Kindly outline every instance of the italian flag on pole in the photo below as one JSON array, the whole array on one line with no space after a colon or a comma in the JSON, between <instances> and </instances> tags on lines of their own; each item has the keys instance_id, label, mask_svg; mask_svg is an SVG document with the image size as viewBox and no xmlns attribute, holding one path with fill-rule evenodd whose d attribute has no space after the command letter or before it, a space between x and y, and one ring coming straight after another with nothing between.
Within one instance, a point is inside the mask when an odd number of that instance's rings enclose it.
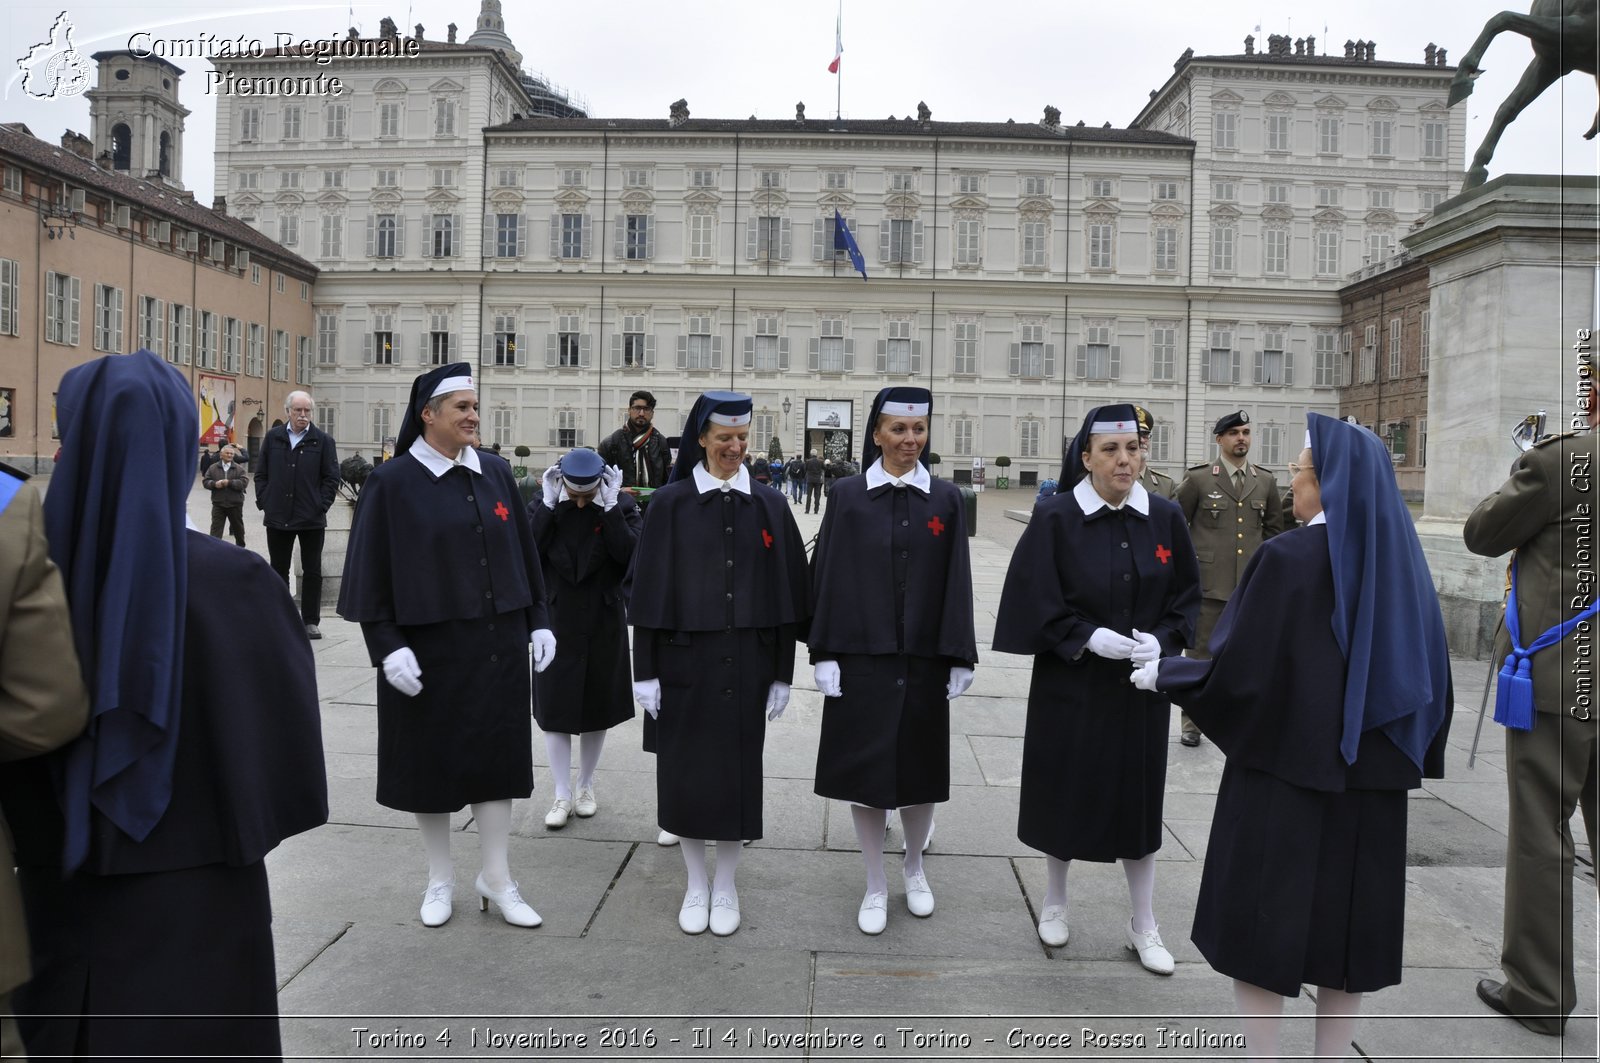
<instances>
[{"instance_id":1,"label":"italian flag on pole","mask_svg":"<svg viewBox=\"0 0 1600 1063\"><path fill-rule=\"evenodd\" d=\"M836 20L836 37L835 56L827 68L829 73L839 73L842 54L842 41L841 30L842 16Z\"/></svg>"}]
</instances>

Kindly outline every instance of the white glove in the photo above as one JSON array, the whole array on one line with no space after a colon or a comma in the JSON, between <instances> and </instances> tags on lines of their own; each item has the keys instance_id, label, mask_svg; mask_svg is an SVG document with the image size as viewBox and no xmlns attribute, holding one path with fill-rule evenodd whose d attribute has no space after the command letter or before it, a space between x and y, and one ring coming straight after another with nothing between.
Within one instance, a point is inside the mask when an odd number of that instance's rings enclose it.
<instances>
[{"instance_id":1,"label":"white glove","mask_svg":"<svg viewBox=\"0 0 1600 1063\"><path fill-rule=\"evenodd\" d=\"M1156 636L1133 629L1132 634L1136 644L1130 656L1131 660L1137 665L1158 659L1161 655L1161 646Z\"/></svg>"},{"instance_id":2,"label":"white glove","mask_svg":"<svg viewBox=\"0 0 1600 1063\"><path fill-rule=\"evenodd\" d=\"M1132 638L1122 635L1108 628L1100 627L1095 630L1087 642L1087 648L1096 655L1113 660L1128 660L1137 644Z\"/></svg>"},{"instance_id":3,"label":"white glove","mask_svg":"<svg viewBox=\"0 0 1600 1063\"><path fill-rule=\"evenodd\" d=\"M608 512L617 504L622 485L623 475L622 470L616 466L608 466L602 474L599 489L599 499L602 510Z\"/></svg>"},{"instance_id":4,"label":"white glove","mask_svg":"<svg viewBox=\"0 0 1600 1063\"><path fill-rule=\"evenodd\" d=\"M383 659L382 666L386 681L395 689L408 697L414 697L422 691L422 685L420 681L421 670L413 651L406 646L392 652Z\"/></svg>"},{"instance_id":5,"label":"white glove","mask_svg":"<svg viewBox=\"0 0 1600 1063\"><path fill-rule=\"evenodd\" d=\"M559 465L553 465L545 471L542 480L543 504L553 510L558 504L563 490L562 475Z\"/></svg>"},{"instance_id":6,"label":"white glove","mask_svg":"<svg viewBox=\"0 0 1600 1063\"><path fill-rule=\"evenodd\" d=\"M974 670L969 668L953 666L950 671L947 689L947 700L953 700L959 697L969 689L974 679Z\"/></svg>"},{"instance_id":7,"label":"white glove","mask_svg":"<svg viewBox=\"0 0 1600 1063\"><path fill-rule=\"evenodd\" d=\"M769 721L776 721L782 716L788 704L790 696L790 684L780 681L774 681L770 686L767 699L767 717Z\"/></svg>"},{"instance_id":8,"label":"white glove","mask_svg":"<svg viewBox=\"0 0 1600 1063\"><path fill-rule=\"evenodd\" d=\"M1158 657L1145 662L1135 667L1132 672L1131 679L1136 688L1144 691L1157 692L1157 682L1159 678L1160 661Z\"/></svg>"},{"instance_id":9,"label":"white glove","mask_svg":"<svg viewBox=\"0 0 1600 1063\"><path fill-rule=\"evenodd\" d=\"M658 718L661 698L659 679L650 679L632 683L633 694L640 707L654 719Z\"/></svg>"},{"instance_id":10,"label":"white glove","mask_svg":"<svg viewBox=\"0 0 1600 1063\"><path fill-rule=\"evenodd\" d=\"M817 662L814 666L814 677L817 688L826 697L838 697L842 695L839 663L833 660L824 660Z\"/></svg>"},{"instance_id":11,"label":"white glove","mask_svg":"<svg viewBox=\"0 0 1600 1063\"><path fill-rule=\"evenodd\" d=\"M542 673L552 661L556 653L556 640L552 632L548 629L537 629L531 633L533 651L534 671Z\"/></svg>"}]
</instances>

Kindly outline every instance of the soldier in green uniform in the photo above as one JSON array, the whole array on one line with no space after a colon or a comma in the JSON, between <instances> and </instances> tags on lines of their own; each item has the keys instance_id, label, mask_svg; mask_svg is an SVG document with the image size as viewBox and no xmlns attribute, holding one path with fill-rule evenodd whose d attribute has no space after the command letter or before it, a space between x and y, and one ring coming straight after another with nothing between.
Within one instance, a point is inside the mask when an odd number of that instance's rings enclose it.
<instances>
[{"instance_id":1,"label":"soldier in green uniform","mask_svg":"<svg viewBox=\"0 0 1600 1063\"><path fill-rule=\"evenodd\" d=\"M1134 405L1134 409L1138 426L1139 450L1142 467L1137 480L1152 494L1169 499L1177 499L1178 485L1174 479L1150 467L1148 463L1150 448L1150 438L1154 423L1153 415L1145 407Z\"/></svg>"},{"instance_id":2,"label":"soldier in green uniform","mask_svg":"<svg viewBox=\"0 0 1600 1063\"><path fill-rule=\"evenodd\" d=\"M1243 409L1221 417L1213 427L1219 454L1211 461L1189 467L1175 497L1185 515L1199 559L1203 598L1194 642L1187 655L1206 659L1212 630L1252 555L1264 540L1284 530L1280 492L1274 473L1246 460L1251 444L1250 417ZM1180 737L1184 746L1199 746L1201 733L1187 715L1182 713Z\"/></svg>"},{"instance_id":3,"label":"soldier in green uniform","mask_svg":"<svg viewBox=\"0 0 1600 1063\"><path fill-rule=\"evenodd\" d=\"M1597 778L1600 774L1593 667L1597 621L1591 618L1529 657L1533 703L1532 730L1506 730L1506 770L1509 795L1502 966L1504 981L1480 980L1476 993L1490 1007L1540 1034L1560 1035L1576 1002L1572 940L1573 842L1569 824L1576 806L1583 810L1590 853L1597 853ZM1546 631L1574 619L1595 600L1592 554L1596 516L1597 438L1592 391L1587 431L1549 437L1519 457L1501 488L1481 502L1466 522L1463 539L1469 551L1492 558L1515 549L1515 635L1518 648L1530 648ZM1509 609L1492 657L1500 665L1512 651L1512 615Z\"/></svg>"}]
</instances>

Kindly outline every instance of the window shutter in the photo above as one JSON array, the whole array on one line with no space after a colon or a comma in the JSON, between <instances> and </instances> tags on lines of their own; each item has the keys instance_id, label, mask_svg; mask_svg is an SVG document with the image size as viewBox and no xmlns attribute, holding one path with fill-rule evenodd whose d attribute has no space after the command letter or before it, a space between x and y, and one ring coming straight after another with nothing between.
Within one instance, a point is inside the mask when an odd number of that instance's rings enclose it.
<instances>
[{"instance_id":1,"label":"window shutter","mask_svg":"<svg viewBox=\"0 0 1600 1063\"><path fill-rule=\"evenodd\" d=\"M891 238L891 221L885 217L879 224L879 262L884 263L890 262Z\"/></svg>"},{"instance_id":2,"label":"window shutter","mask_svg":"<svg viewBox=\"0 0 1600 1063\"><path fill-rule=\"evenodd\" d=\"M584 436L585 431L582 427L575 429L575 446L583 446L585 441Z\"/></svg>"},{"instance_id":3,"label":"window shutter","mask_svg":"<svg viewBox=\"0 0 1600 1063\"><path fill-rule=\"evenodd\" d=\"M431 353L431 333L424 331L419 334L419 365L426 367L429 365Z\"/></svg>"},{"instance_id":4,"label":"window shutter","mask_svg":"<svg viewBox=\"0 0 1600 1063\"><path fill-rule=\"evenodd\" d=\"M687 368L688 361L687 350L687 336L681 335L676 338L676 352L677 368L681 370Z\"/></svg>"},{"instance_id":5,"label":"window shutter","mask_svg":"<svg viewBox=\"0 0 1600 1063\"><path fill-rule=\"evenodd\" d=\"M515 355L515 363L517 367L526 367L527 363L527 356L528 338L526 334L518 333L514 335L514 342L516 346Z\"/></svg>"},{"instance_id":6,"label":"window shutter","mask_svg":"<svg viewBox=\"0 0 1600 1063\"><path fill-rule=\"evenodd\" d=\"M814 337L808 340L808 370L814 373L819 370L819 362L820 340Z\"/></svg>"},{"instance_id":7,"label":"window shutter","mask_svg":"<svg viewBox=\"0 0 1600 1063\"><path fill-rule=\"evenodd\" d=\"M922 264L924 256L924 233L923 224L919 219L913 222L912 249L912 261L917 264Z\"/></svg>"},{"instance_id":8,"label":"window shutter","mask_svg":"<svg viewBox=\"0 0 1600 1063\"><path fill-rule=\"evenodd\" d=\"M647 215L645 219L645 241L644 256L646 260L653 260L655 252L655 219L653 215Z\"/></svg>"},{"instance_id":9,"label":"window shutter","mask_svg":"<svg viewBox=\"0 0 1600 1063\"><path fill-rule=\"evenodd\" d=\"M375 254L375 236L376 220L375 216L369 213L365 220L365 236L366 256L371 259Z\"/></svg>"},{"instance_id":10,"label":"window shutter","mask_svg":"<svg viewBox=\"0 0 1600 1063\"><path fill-rule=\"evenodd\" d=\"M911 370L912 374L917 374L921 372L922 368L922 362L921 349L922 345L920 340L913 340L911 343Z\"/></svg>"},{"instance_id":11,"label":"window shutter","mask_svg":"<svg viewBox=\"0 0 1600 1063\"><path fill-rule=\"evenodd\" d=\"M591 366L592 358L591 342L592 338L589 333L582 333L579 338L579 359L580 367L587 368Z\"/></svg>"},{"instance_id":12,"label":"window shutter","mask_svg":"<svg viewBox=\"0 0 1600 1063\"><path fill-rule=\"evenodd\" d=\"M1075 374L1077 378L1082 379L1086 378L1089 372L1087 350L1087 345L1080 344L1076 346L1076 357ZM1016 358L1015 345L1013 345L1013 358Z\"/></svg>"},{"instance_id":13,"label":"window shutter","mask_svg":"<svg viewBox=\"0 0 1600 1063\"><path fill-rule=\"evenodd\" d=\"M619 261L626 260L626 215L618 214L614 220L614 258Z\"/></svg>"},{"instance_id":14,"label":"window shutter","mask_svg":"<svg viewBox=\"0 0 1600 1063\"><path fill-rule=\"evenodd\" d=\"M70 346L79 346L80 324L81 289L81 282L79 278L70 278L70 298L67 319L67 336Z\"/></svg>"},{"instance_id":15,"label":"window shutter","mask_svg":"<svg viewBox=\"0 0 1600 1063\"><path fill-rule=\"evenodd\" d=\"M363 364L368 365L372 364L373 358L373 335L370 331L363 334Z\"/></svg>"},{"instance_id":16,"label":"window shutter","mask_svg":"<svg viewBox=\"0 0 1600 1063\"><path fill-rule=\"evenodd\" d=\"M403 334L397 331L391 333L391 341L392 349L391 364L399 366L403 364Z\"/></svg>"},{"instance_id":17,"label":"window shutter","mask_svg":"<svg viewBox=\"0 0 1600 1063\"><path fill-rule=\"evenodd\" d=\"M496 250L495 242L496 220L495 215L486 213L483 217L482 244L482 256L486 258L494 257Z\"/></svg>"},{"instance_id":18,"label":"window shutter","mask_svg":"<svg viewBox=\"0 0 1600 1063\"><path fill-rule=\"evenodd\" d=\"M550 258L558 260L562 257L562 246L561 239L562 221L560 213L551 213L550 218Z\"/></svg>"},{"instance_id":19,"label":"window shutter","mask_svg":"<svg viewBox=\"0 0 1600 1063\"><path fill-rule=\"evenodd\" d=\"M124 291L120 289L114 289L113 320L113 348L116 353L123 353L125 349L124 344Z\"/></svg>"},{"instance_id":20,"label":"window shutter","mask_svg":"<svg viewBox=\"0 0 1600 1063\"><path fill-rule=\"evenodd\" d=\"M1020 376L1022 371L1021 356L1021 342L1011 342L1009 346L1009 376ZM1079 346L1079 377L1084 376L1086 363L1085 347Z\"/></svg>"},{"instance_id":21,"label":"window shutter","mask_svg":"<svg viewBox=\"0 0 1600 1063\"><path fill-rule=\"evenodd\" d=\"M792 252L792 221L786 217L780 220L780 260L789 262Z\"/></svg>"},{"instance_id":22,"label":"window shutter","mask_svg":"<svg viewBox=\"0 0 1600 1063\"><path fill-rule=\"evenodd\" d=\"M1043 348L1044 356L1044 377L1049 378L1054 377L1056 365L1055 361L1056 349L1054 344L1045 344ZM1111 374L1113 380L1117 378L1117 361L1119 348L1112 347L1112 369Z\"/></svg>"},{"instance_id":23,"label":"window shutter","mask_svg":"<svg viewBox=\"0 0 1600 1063\"><path fill-rule=\"evenodd\" d=\"M1264 350L1258 349L1255 353L1253 359L1253 382L1257 385L1263 384L1264 370Z\"/></svg>"},{"instance_id":24,"label":"window shutter","mask_svg":"<svg viewBox=\"0 0 1600 1063\"><path fill-rule=\"evenodd\" d=\"M1241 374L1242 360L1238 349L1231 352L1232 371L1231 376L1232 383L1237 384L1241 383Z\"/></svg>"},{"instance_id":25,"label":"window shutter","mask_svg":"<svg viewBox=\"0 0 1600 1063\"><path fill-rule=\"evenodd\" d=\"M1293 357L1291 352L1286 346L1283 352L1283 359L1282 363L1283 373L1283 384L1286 386L1292 386L1294 382L1293 361Z\"/></svg>"},{"instance_id":26,"label":"window shutter","mask_svg":"<svg viewBox=\"0 0 1600 1063\"><path fill-rule=\"evenodd\" d=\"M448 358L452 361L458 360L458 337L456 333L451 333L448 337L447 352L448 350Z\"/></svg>"},{"instance_id":27,"label":"window shutter","mask_svg":"<svg viewBox=\"0 0 1600 1063\"><path fill-rule=\"evenodd\" d=\"M611 368L621 368L622 364L622 346L623 338L621 334L614 332L611 337Z\"/></svg>"},{"instance_id":28,"label":"window shutter","mask_svg":"<svg viewBox=\"0 0 1600 1063\"><path fill-rule=\"evenodd\" d=\"M722 340L722 336L713 336L711 339L711 348L712 368L718 370L722 368L723 363Z\"/></svg>"},{"instance_id":29,"label":"window shutter","mask_svg":"<svg viewBox=\"0 0 1600 1063\"><path fill-rule=\"evenodd\" d=\"M759 234L759 220L752 216L747 222L747 243L746 256L748 260L753 261L757 258Z\"/></svg>"},{"instance_id":30,"label":"window shutter","mask_svg":"<svg viewBox=\"0 0 1600 1063\"><path fill-rule=\"evenodd\" d=\"M746 336L743 340L743 368L748 371L754 370L754 338L750 336Z\"/></svg>"},{"instance_id":31,"label":"window shutter","mask_svg":"<svg viewBox=\"0 0 1600 1063\"><path fill-rule=\"evenodd\" d=\"M556 367L558 362L558 349L559 339L557 334L554 332L547 334L547 367L552 368Z\"/></svg>"},{"instance_id":32,"label":"window shutter","mask_svg":"<svg viewBox=\"0 0 1600 1063\"><path fill-rule=\"evenodd\" d=\"M1109 379L1114 380L1120 379L1121 357L1120 345L1110 345L1109 350ZM1047 374L1048 376L1049 353L1050 349L1047 345Z\"/></svg>"},{"instance_id":33,"label":"window shutter","mask_svg":"<svg viewBox=\"0 0 1600 1063\"><path fill-rule=\"evenodd\" d=\"M527 235L531 227L531 216L526 214L519 214L517 224L516 247L514 251L514 256L519 258L527 254L531 250Z\"/></svg>"},{"instance_id":34,"label":"window shutter","mask_svg":"<svg viewBox=\"0 0 1600 1063\"><path fill-rule=\"evenodd\" d=\"M191 365L193 341L194 321L193 316L194 312L191 306L183 320L183 337L182 342L183 346L182 359L184 365Z\"/></svg>"},{"instance_id":35,"label":"window shutter","mask_svg":"<svg viewBox=\"0 0 1600 1063\"><path fill-rule=\"evenodd\" d=\"M827 220L819 216L812 223L813 237L813 260L819 262L824 261L824 242L827 226Z\"/></svg>"},{"instance_id":36,"label":"window shutter","mask_svg":"<svg viewBox=\"0 0 1600 1063\"><path fill-rule=\"evenodd\" d=\"M405 236L406 220L404 214L397 214L395 221L395 238L394 257L398 258L405 256Z\"/></svg>"},{"instance_id":37,"label":"window shutter","mask_svg":"<svg viewBox=\"0 0 1600 1063\"><path fill-rule=\"evenodd\" d=\"M554 427L551 427L548 432L548 446L555 447L558 445L558 429Z\"/></svg>"},{"instance_id":38,"label":"window shutter","mask_svg":"<svg viewBox=\"0 0 1600 1063\"><path fill-rule=\"evenodd\" d=\"M887 340L879 339L876 345L876 372L884 375L887 371Z\"/></svg>"},{"instance_id":39,"label":"window shutter","mask_svg":"<svg viewBox=\"0 0 1600 1063\"><path fill-rule=\"evenodd\" d=\"M422 258L431 258L433 245L435 221L435 216L424 213L423 218L422 235L420 253Z\"/></svg>"},{"instance_id":40,"label":"window shutter","mask_svg":"<svg viewBox=\"0 0 1600 1063\"><path fill-rule=\"evenodd\" d=\"M844 372L852 372L854 368L854 360L853 339L846 338L843 343L844 351Z\"/></svg>"},{"instance_id":41,"label":"window shutter","mask_svg":"<svg viewBox=\"0 0 1600 1063\"><path fill-rule=\"evenodd\" d=\"M593 234L592 215L586 211L582 216L581 229L581 241L580 258L587 259L591 257L593 242Z\"/></svg>"},{"instance_id":42,"label":"window shutter","mask_svg":"<svg viewBox=\"0 0 1600 1063\"><path fill-rule=\"evenodd\" d=\"M478 362L480 367L493 365L494 335L489 333L482 334Z\"/></svg>"},{"instance_id":43,"label":"window shutter","mask_svg":"<svg viewBox=\"0 0 1600 1063\"><path fill-rule=\"evenodd\" d=\"M778 341L778 365L780 370L787 370L789 367L789 339L786 337L780 337Z\"/></svg>"},{"instance_id":44,"label":"window shutter","mask_svg":"<svg viewBox=\"0 0 1600 1063\"><path fill-rule=\"evenodd\" d=\"M455 213L452 217L452 227L450 238L449 254L453 257L458 257L461 253L461 243L464 233L462 222L462 215Z\"/></svg>"}]
</instances>

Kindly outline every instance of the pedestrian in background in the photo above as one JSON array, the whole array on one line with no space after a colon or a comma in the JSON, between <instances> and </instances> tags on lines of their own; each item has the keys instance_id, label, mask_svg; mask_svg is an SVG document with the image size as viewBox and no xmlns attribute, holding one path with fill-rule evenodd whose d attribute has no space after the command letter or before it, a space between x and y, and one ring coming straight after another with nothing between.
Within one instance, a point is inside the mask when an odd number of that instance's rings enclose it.
<instances>
[{"instance_id":1,"label":"pedestrian in background","mask_svg":"<svg viewBox=\"0 0 1600 1063\"><path fill-rule=\"evenodd\" d=\"M236 448L229 443L222 447L219 460L213 463L202 473L203 485L211 492L211 515L210 536L221 539L225 521L237 545L241 547L245 546L245 531L242 517L245 493L248 483L248 476L245 465L237 460Z\"/></svg>"},{"instance_id":2,"label":"pedestrian in background","mask_svg":"<svg viewBox=\"0 0 1600 1063\"><path fill-rule=\"evenodd\" d=\"M320 640L321 565L327 520L326 514L336 498L340 480L335 441L311 421L314 409L310 394L295 390L284 400L288 423L270 428L264 437L255 480L255 499L258 510L263 510L270 563L288 586L294 547L299 543L301 563L300 608L307 637Z\"/></svg>"}]
</instances>

